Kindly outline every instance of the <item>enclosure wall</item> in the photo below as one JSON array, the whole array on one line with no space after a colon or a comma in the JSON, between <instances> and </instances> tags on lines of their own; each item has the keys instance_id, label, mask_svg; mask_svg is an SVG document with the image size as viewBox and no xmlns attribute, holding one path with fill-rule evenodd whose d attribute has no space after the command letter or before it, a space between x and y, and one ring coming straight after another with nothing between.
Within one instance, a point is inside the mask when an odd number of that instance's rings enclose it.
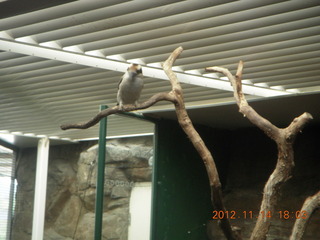
<instances>
[{"instance_id":1,"label":"enclosure wall","mask_svg":"<svg viewBox=\"0 0 320 240\"><path fill-rule=\"evenodd\" d=\"M184 240L188 239L193 240L206 239L206 224L212 214L212 209L210 199L210 192L208 178L202 161L195 150L190 141L177 123L163 120L158 123L156 129L156 157L154 169L154 177L153 181L154 187L154 195L152 240L172 239L179 240ZM207 135L210 129L201 127L200 131L203 136ZM222 153L223 149L221 144L217 144L222 147L217 150L217 154Z\"/></svg>"}]
</instances>

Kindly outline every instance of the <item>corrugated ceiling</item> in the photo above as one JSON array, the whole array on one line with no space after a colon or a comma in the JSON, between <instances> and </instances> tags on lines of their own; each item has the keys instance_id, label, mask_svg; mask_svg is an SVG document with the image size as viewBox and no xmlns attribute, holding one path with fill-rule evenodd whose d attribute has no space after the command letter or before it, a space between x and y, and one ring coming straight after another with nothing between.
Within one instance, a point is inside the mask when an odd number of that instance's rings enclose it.
<instances>
[{"instance_id":1,"label":"corrugated ceiling","mask_svg":"<svg viewBox=\"0 0 320 240\"><path fill-rule=\"evenodd\" d=\"M17 14L12 10L12 17L0 18L0 130L75 139L92 138L97 137L97 127L86 130L77 130L63 131L59 129L60 124L70 122L83 122L95 115L102 103L111 106L116 104L117 85L124 71L123 65L132 62L141 63L148 71L141 100L145 100L155 93L170 90L169 82L164 80L158 73L161 64L177 46L182 46L185 50L175 64L177 72L181 74L187 106L200 108L204 106L233 102L232 93L226 88L205 87L210 80L217 80L226 84L222 75L206 75L203 69L209 66L219 65L234 70L239 59L245 61L245 84L249 87L280 95L301 94L320 91L319 67L320 61L320 1L314 1L141 1L107 1L76 1L49 7L39 7L40 10ZM120 116L109 117L108 136L148 133L153 132L153 124ZM147 111L164 111L173 107L165 103L160 103ZM259 93L247 98L263 98ZM190 77L200 77L198 82L190 80Z\"/></svg>"}]
</instances>

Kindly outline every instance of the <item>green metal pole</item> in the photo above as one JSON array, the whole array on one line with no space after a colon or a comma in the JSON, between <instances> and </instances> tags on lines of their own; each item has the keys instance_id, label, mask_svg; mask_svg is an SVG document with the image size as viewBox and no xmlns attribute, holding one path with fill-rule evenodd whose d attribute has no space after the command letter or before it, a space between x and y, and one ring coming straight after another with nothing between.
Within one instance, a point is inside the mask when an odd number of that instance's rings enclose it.
<instances>
[{"instance_id":1,"label":"green metal pole","mask_svg":"<svg viewBox=\"0 0 320 240\"><path fill-rule=\"evenodd\" d=\"M160 183L158 181L159 177L158 170L159 160L158 162L159 152L159 143L158 145L159 137L159 124L155 122L155 131L153 139L154 141L154 153L153 162L152 167L153 165L152 184L152 196L151 215L150 236L150 240L156 240L157 238L157 219L158 199L157 195L158 191L158 187Z\"/></svg>"},{"instance_id":2,"label":"green metal pole","mask_svg":"<svg viewBox=\"0 0 320 240\"><path fill-rule=\"evenodd\" d=\"M104 187L105 164L106 140L107 118L104 118L100 120L99 131L99 141L98 145L99 147L97 173L96 195L95 216L95 227L94 240L101 240L102 236L102 231L103 209ZM104 110L104 109L108 108L108 106L102 105L100 107L100 111Z\"/></svg>"}]
</instances>

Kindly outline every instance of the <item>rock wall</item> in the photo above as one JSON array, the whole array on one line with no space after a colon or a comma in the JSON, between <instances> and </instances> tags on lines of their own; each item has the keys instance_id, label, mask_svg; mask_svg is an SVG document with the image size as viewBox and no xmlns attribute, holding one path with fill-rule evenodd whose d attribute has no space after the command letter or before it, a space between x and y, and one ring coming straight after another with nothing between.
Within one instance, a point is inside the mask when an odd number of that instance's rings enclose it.
<instances>
[{"instance_id":1,"label":"rock wall","mask_svg":"<svg viewBox=\"0 0 320 240\"><path fill-rule=\"evenodd\" d=\"M45 240L68 240L72 239L83 240L93 239L94 233L94 213L98 147L96 143L83 143L74 145L55 146L50 148L49 161L45 227ZM105 172L106 176L104 193L103 236L104 240L114 239L127 240L129 215L129 203L131 190L136 182L150 182L152 173L153 137L134 138L108 140L106 147L106 165ZM19 160L19 166L17 170L17 178L18 184L16 214L14 218L12 240L26 240L31 239L32 221L36 159L36 149L24 149L21 154Z\"/></svg>"}]
</instances>

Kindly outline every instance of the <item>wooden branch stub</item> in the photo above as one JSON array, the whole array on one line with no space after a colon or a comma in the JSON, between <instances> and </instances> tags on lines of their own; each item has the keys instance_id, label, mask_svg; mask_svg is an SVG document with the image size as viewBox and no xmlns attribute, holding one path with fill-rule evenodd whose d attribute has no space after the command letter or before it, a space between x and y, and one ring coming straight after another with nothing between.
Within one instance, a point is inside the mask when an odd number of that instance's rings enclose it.
<instances>
[{"instance_id":1,"label":"wooden branch stub","mask_svg":"<svg viewBox=\"0 0 320 240\"><path fill-rule=\"evenodd\" d=\"M205 68L205 71L210 72L217 72L222 74L226 76L229 80L233 88L234 92L234 96L238 105L242 102L241 101L240 97L243 95L242 92L241 80L242 76L242 68L237 68L239 69L240 79L240 86L238 86L236 78L234 77L230 71L226 68L215 66L213 67L209 67ZM242 101L246 101L244 97L242 100ZM240 72L241 70L241 74Z\"/></svg>"},{"instance_id":2,"label":"wooden branch stub","mask_svg":"<svg viewBox=\"0 0 320 240\"><path fill-rule=\"evenodd\" d=\"M312 115L309 113L306 112L304 113L298 117L296 117L286 129L286 140L289 142L293 143L297 134L302 131L302 130L307 123L313 119Z\"/></svg>"},{"instance_id":3,"label":"wooden branch stub","mask_svg":"<svg viewBox=\"0 0 320 240\"><path fill-rule=\"evenodd\" d=\"M183 49L181 46L179 47L174 50L163 64L162 66L167 69L171 68L176 60L180 55L183 51ZM169 80L171 80L170 77Z\"/></svg>"},{"instance_id":4,"label":"wooden branch stub","mask_svg":"<svg viewBox=\"0 0 320 240\"><path fill-rule=\"evenodd\" d=\"M179 102L180 105L184 105L183 100L183 92L179 81L177 78L176 74L172 71L172 67L176 60L181 54L183 50L184 49L180 46L174 50L168 58L162 65L164 71L168 77L171 84L172 90L176 99L177 103Z\"/></svg>"},{"instance_id":5,"label":"wooden branch stub","mask_svg":"<svg viewBox=\"0 0 320 240\"><path fill-rule=\"evenodd\" d=\"M236 91L239 96L239 97L244 98L240 100L242 101L246 101L244 97L244 95L242 91L242 81L243 69L243 65L244 65L243 61L239 61L238 67L237 70L235 77L236 87Z\"/></svg>"},{"instance_id":6,"label":"wooden branch stub","mask_svg":"<svg viewBox=\"0 0 320 240\"><path fill-rule=\"evenodd\" d=\"M238 66L237 71L235 76L237 80L238 81L242 82L240 81L242 81L243 68L244 62L241 60L240 59Z\"/></svg>"}]
</instances>

